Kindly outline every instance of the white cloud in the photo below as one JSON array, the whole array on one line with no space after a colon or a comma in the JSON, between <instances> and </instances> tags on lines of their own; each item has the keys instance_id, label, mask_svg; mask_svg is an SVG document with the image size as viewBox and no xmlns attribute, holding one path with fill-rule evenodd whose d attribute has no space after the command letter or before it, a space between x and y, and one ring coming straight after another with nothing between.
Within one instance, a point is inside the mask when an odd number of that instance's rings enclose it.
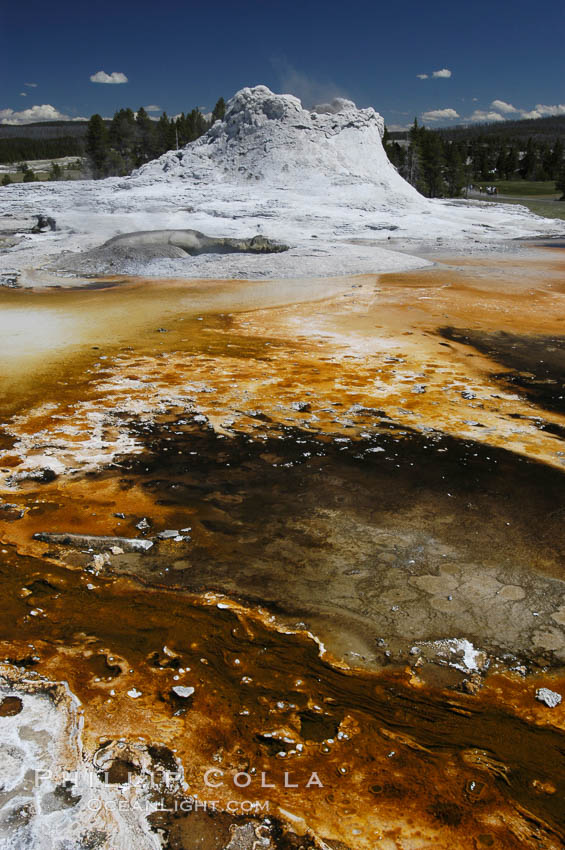
<instances>
[{"instance_id":1,"label":"white cloud","mask_svg":"<svg viewBox=\"0 0 565 850\"><path fill-rule=\"evenodd\" d=\"M25 92L20 92L20 96L25 97L27 97L27 93Z\"/></svg>"},{"instance_id":2,"label":"white cloud","mask_svg":"<svg viewBox=\"0 0 565 850\"><path fill-rule=\"evenodd\" d=\"M454 109L450 108L440 109L432 110L422 113L422 119L428 121L434 121L451 119L455 119L460 117L458 113Z\"/></svg>"},{"instance_id":3,"label":"white cloud","mask_svg":"<svg viewBox=\"0 0 565 850\"><path fill-rule=\"evenodd\" d=\"M519 110L511 104L501 100L496 99L491 102L491 108L497 112L506 114L511 113L517 113Z\"/></svg>"},{"instance_id":4,"label":"white cloud","mask_svg":"<svg viewBox=\"0 0 565 850\"><path fill-rule=\"evenodd\" d=\"M12 124L17 125L45 121L70 120L87 120L83 118L72 118L60 112L50 104L36 105L21 111L15 111L9 108L0 110L0 124Z\"/></svg>"},{"instance_id":5,"label":"white cloud","mask_svg":"<svg viewBox=\"0 0 565 850\"><path fill-rule=\"evenodd\" d=\"M543 117L565 115L565 104L548 105L538 104L532 109L528 110L515 107L511 104L501 100L496 99L491 102L489 109L475 109L473 113L463 120L471 122L502 122L507 120L526 119L537 119Z\"/></svg>"},{"instance_id":6,"label":"white cloud","mask_svg":"<svg viewBox=\"0 0 565 850\"><path fill-rule=\"evenodd\" d=\"M536 111L542 112L542 115L552 116L563 115L565 114L565 104L561 104L549 106L539 104L535 106Z\"/></svg>"},{"instance_id":7,"label":"white cloud","mask_svg":"<svg viewBox=\"0 0 565 850\"><path fill-rule=\"evenodd\" d=\"M538 104L531 110L516 108L511 104L501 100L497 99L491 102L490 109L477 109L464 121L475 122L502 122L506 120L527 119L535 119L553 116L565 115L565 104L550 105Z\"/></svg>"},{"instance_id":8,"label":"white cloud","mask_svg":"<svg viewBox=\"0 0 565 850\"><path fill-rule=\"evenodd\" d=\"M417 78L423 80L431 78L450 78L452 75L452 71L446 68L444 68L432 72L431 75L426 73L421 73L416 75Z\"/></svg>"},{"instance_id":9,"label":"white cloud","mask_svg":"<svg viewBox=\"0 0 565 850\"><path fill-rule=\"evenodd\" d=\"M25 86L31 88L35 88L39 85L38 84L33 82L31 83L24 83Z\"/></svg>"},{"instance_id":10,"label":"white cloud","mask_svg":"<svg viewBox=\"0 0 565 850\"><path fill-rule=\"evenodd\" d=\"M565 115L565 104L549 105L537 104L532 111L521 111L521 117L525 119L531 119L554 116Z\"/></svg>"},{"instance_id":11,"label":"white cloud","mask_svg":"<svg viewBox=\"0 0 565 850\"><path fill-rule=\"evenodd\" d=\"M162 111L160 106L153 104L151 104L144 107L144 108L146 112L160 112Z\"/></svg>"},{"instance_id":12,"label":"white cloud","mask_svg":"<svg viewBox=\"0 0 565 850\"><path fill-rule=\"evenodd\" d=\"M102 70L90 76L90 81L94 83L111 84L123 84L128 83L128 78L124 73L115 71L110 74L108 74Z\"/></svg>"},{"instance_id":13,"label":"white cloud","mask_svg":"<svg viewBox=\"0 0 565 850\"><path fill-rule=\"evenodd\" d=\"M465 120L473 122L500 122L506 120L500 113L493 111L489 111L476 109L471 116Z\"/></svg>"}]
</instances>

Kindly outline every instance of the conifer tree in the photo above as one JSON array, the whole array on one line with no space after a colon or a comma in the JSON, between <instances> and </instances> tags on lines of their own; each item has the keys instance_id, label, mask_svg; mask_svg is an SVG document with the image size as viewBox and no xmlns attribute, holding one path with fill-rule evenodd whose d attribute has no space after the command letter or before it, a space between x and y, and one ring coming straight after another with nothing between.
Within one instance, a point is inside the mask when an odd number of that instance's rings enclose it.
<instances>
[{"instance_id":1,"label":"conifer tree","mask_svg":"<svg viewBox=\"0 0 565 850\"><path fill-rule=\"evenodd\" d=\"M420 132L421 162L422 173L426 186L424 193L429 197L443 197L445 194L444 168L445 164L441 137L437 133L429 131L422 127Z\"/></svg>"},{"instance_id":2,"label":"conifer tree","mask_svg":"<svg viewBox=\"0 0 565 850\"><path fill-rule=\"evenodd\" d=\"M549 169L550 179L559 179L560 171L563 165L564 151L564 147L561 139L557 139L551 152L549 163Z\"/></svg>"},{"instance_id":3,"label":"conifer tree","mask_svg":"<svg viewBox=\"0 0 565 850\"><path fill-rule=\"evenodd\" d=\"M466 182L466 178L465 169L461 153L456 143L452 142L446 146L445 161L446 165L445 172L445 176L447 193L449 197L459 197Z\"/></svg>"},{"instance_id":4,"label":"conifer tree","mask_svg":"<svg viewBox=\"0 0 565 850\"><path fill-rule=\"evenodd\" d=\"M397 169L401 170L404 164L406 157L405 152L398 143L390 138L390 134L385 124L382 140L383 147L387 155L389 160Z\"/></svg>"},{"instance_id":5,"label":"conifer tree","mask_svg":"<svg viewBox=\"0 0 565 850\"><path fill-rule=\"evenodd\" d=\"M124 164L126 174L134 166L135 162L136 125L134 113L130 108L122 109L115 113L111 122L109 130L109 137L110 147L119 154Z\"/></svg>"},{"instance_id":6,"label":"conifer tree","mask_svg":"<svg viewBox=\"0 0 565 850\"><path fill-rule=\"evenodd\" d=\"M519 165L519 158L517 148L511 145L506 155L504 167L504 176L506 180L510 180L514 177Z\"/></svg>"},{"instance_id":7,"label":"conifer tree","mask_svg":"<svg viewBox=\"0 0 565 850\"><path fill-rule=\"evenodd\" d=\"M166 112L164 112L157 123L157 147L159 152L163 152L169 149L169 144L171 132L171 123ZM173 132L174 134L174 127Z\"/></svg>"},{"instance_id":8,"label":"conifer tree","mask_svg":"<svg viewBox=\"0 0 565 850\"><path fill-rule=\"evenodd\" d=\"M412 126L409 132L409 146L402 174L407 181L423 194L427 194L427 185L422 172L422 148L421 141L423 128L420 128L416 117Z\"/></svg>"},{"instance_id":9,"label":"conifer tree","mask_svg":"<svg viewBox=\"0 0 565 850\"><path fill-rule=\"evenodd\" d=\"M109 137L108 130L102 118L99 114L93 114L89 121L86 137L86 153L91 163L95 178L101 177L105 176L105 170L106 162L109 150Z\"/></svg>"},{"instance_id":10,"label":"conifer tree","mask_svg":"<svg viewBox=\"0 0 565 850\"><path fill-rule=\"evenodd\" d=\"M523 178L527 180L531 180L534 178L537 164L537 151L533 140L530 136L528 140L525 154L520 163L520 173Z\"/></svg>"},{"instance_id":11,"label":"conifer tree","mask_svg":"<svg viewBox=\"0 0 565 850\"><path fill-rule=\"evenodd\" d=\"M157 153L156 142L156 134L155 123L149 116L144 108L140 107L135 118L137 133L137 149L136 164L139 165L150 160Z\"/></svg>"},{"instance_id":12,"label":"conifer tree","mask_svg":"<svg viewBox=\"0 0 565 850\"><path fill-rule=\"evenodd\" d=\"M499 151L496 162L496 175L498 179L504 179L506 173L507 153L506 147L502 145Z\"/></svg>"},{"instance_id":13,"label":"conifer tree","mask_svg":"<svg viewBox=\"0 0 565 850\"><path fill-rule=\"evenodd\" d=\"M221 121L225 117L226 105L223 97L220 97L217 102L212 112L212 124L219 120Z\"/></svg>"},{"instance_id":14,"label":"conifer tree","mask_svg":"<svg viewBox=\"0 0 565 850\"><path fill-rule=\"evenodd\" d=\"M565 201L565 159L561 165L561 169L557 180L556 181L556 189L562 192L562 197L558 200Z\"/></svg>"}]
</instances>

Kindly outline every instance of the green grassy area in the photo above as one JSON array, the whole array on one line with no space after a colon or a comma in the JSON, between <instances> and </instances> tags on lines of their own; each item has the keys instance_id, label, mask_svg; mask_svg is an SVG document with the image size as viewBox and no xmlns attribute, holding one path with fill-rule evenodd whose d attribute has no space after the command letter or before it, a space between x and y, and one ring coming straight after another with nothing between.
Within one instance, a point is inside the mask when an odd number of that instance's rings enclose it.
<instances>
[{"instance_id":1,"label":"green grassy area","mask_svg":"<svg viewBox=\"0 0 565 850\"><path fill-rule=\"evenodd\" d=\"M533 200L519 200L501 199L493 196L482 199L497 203L520 204L528 208L533 213L544 217L565 220L565 202L531 199Z\"/></svg>"},{"instance_id":2,"label":"green grassy area","mask_svg":"<svg viewBox=\"0 0 565 850\"><path fill-rule=\"evenodd\" d=\"M63 172L61 179L64 180L74 180L81 179L83 176L82 171L78 168L66 167ZM24 173L18 171L8 173L12 183L19 183L23 182ZM50 173L47 171L40 170L42 171L35 171L35 176L38 181L50 181ZM0 184L3 176L5 176L3 172L0 176Z\"/></svg>"},{"instance_id":3,"label":"green grassy area","mask_svg":"<svg viewBox=\"0 0 565 850\"><path fill-rule=\"evenodd\" d=\"M13 184L14 183L19 183L23 182L24 175L20 172L10 172L9 176ZM46 171L39 171L34 173L38 181L47 181L49 178L49 173Z\"/></svg>"},{"instance_id":4,"label":"green grassy area","mask_svg":"<svg viewBox=\"0 0 565 850\"><path fill-rule=\"evenodd\" d=\"M520 197L526 197L555 198L560 196L560 193L556 190L554 181L537 181L514 180L510 181L492 181L487 185L492 185L497 187L499 194L508 195L514 195Z\"/></svg>"}]
</instances>

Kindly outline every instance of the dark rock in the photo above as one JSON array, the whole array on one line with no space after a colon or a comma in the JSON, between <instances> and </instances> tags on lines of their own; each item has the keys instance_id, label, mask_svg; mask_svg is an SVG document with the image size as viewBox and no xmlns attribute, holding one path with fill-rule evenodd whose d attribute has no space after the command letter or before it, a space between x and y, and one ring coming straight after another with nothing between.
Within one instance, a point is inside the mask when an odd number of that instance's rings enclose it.
<instances>
[{"instance_id":1,"label":"dark rock","mask_svg":"<svg viewBox=\"0 0 565 850\"><path fill-rule=\"evenodd\" d=\"M37 220L37 224L32 228L31 233L38 233L43 232L47 230L54 231L56 230L56 221L51 217L41 214L36 215Z\"/></svg>"},{"instance_id":2,"label":"dark rock","mask_svg":"<svg viewBox=\"0 0 565 850\"><path fill-rule=\"evenodd\" d=\"M462 681L460 685L460 690L468 694L472 695L476 695L480 690L482 686L483 682L482 677L478 674L471 674L470 676Z\"/></svg>"},{"instance_id":3,"label":"dark rock","mask_svg":"<svg viewBox=\"0 0 565 850\"><path fill-rule=\"evenodd\" d=\"M13 474L6 482L10 485L28 480L40 483L50 483L58 477L54 470L47 468L40 468L38 469L28 470Z\"/></svg>"},{"instance_id":4,"label":"dark rock","mask_svg":"<svg viewBox=\"0 0 565 850\"><path fill-rule=\"evenodd\" d=\"M140 520L140 521L136 523L136 528L141 531L145 531L149 529L151 525L151 522L145 517Z\"/></svg>"},{"instance_id":5,"label":"dark rock","mask_svg":"<svg viewBox=\"0 0 565 850\"><path fill-rule=\"evenodd\" d=\"M6 503L2 503L4 504L0 504L0 511L2 512L0 515L0 519L10 522L20 520L25 514L25 510L21 509L18 505Z\"/></svg>"},{"instance_id":6,"label":"dark rock","mask_svg":"<svg viewBox=\"0 0 565 850\"><path fill-rule=\"evenodd\" d=\"M20 272L9 272L0 274L0 286L7 288L20 288L19 280ZM12 247L7 245L6 247Z\"/></svg>"}]
</instances>

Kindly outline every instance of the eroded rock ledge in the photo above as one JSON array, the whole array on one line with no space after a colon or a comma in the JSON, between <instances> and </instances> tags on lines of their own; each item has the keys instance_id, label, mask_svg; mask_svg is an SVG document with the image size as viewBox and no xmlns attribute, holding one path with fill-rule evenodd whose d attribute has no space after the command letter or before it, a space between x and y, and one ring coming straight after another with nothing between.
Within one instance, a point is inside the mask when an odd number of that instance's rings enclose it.
<instances>
[{"instance_id":1,"label":"eroded rock ledge","mask_svg":"<svg viewBox=\"0 0 565 850\"><path fill-rule=\"evenodd\" d=\"M65 257L56 261L52 266L60 271L86 274L112 272L124 270L132 263L148 263L153 260L168 259L179 259L206 254L246 253L259 254L281 253L288 250L288 246L261 235L245 238L212 237L193 229L161 230L141 231L118 235L92 250Z\"/></svg>"}]
</instances>

